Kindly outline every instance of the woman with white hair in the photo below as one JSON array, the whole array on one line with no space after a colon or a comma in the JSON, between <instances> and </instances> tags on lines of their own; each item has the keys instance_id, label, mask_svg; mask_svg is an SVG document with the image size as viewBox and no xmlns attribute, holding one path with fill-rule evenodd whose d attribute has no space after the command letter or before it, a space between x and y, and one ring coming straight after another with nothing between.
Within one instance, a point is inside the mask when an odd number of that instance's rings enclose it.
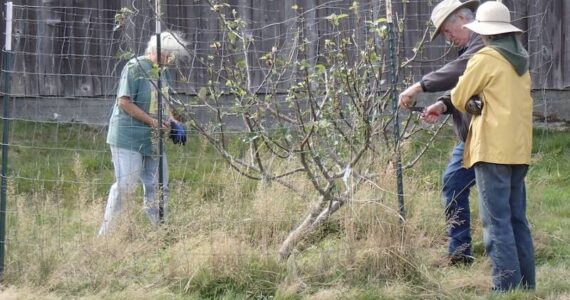
<instances>
[{"instance_id":1,"label":"woman with white hair","mask_svg":"<svg viewBox=\"0 0 570 300\"><path fill-rule=\"evenodd\" d=\"M158 141L158 130L169 131L171 122L178 124L166 100L164 103L164 109L163 124L159 124L157 94L158 68L172 63L186 52L184 40L176 34L164 31L160 36L160 59L157 53L157 35L152 36L149 41L144 55L134 58L127 62L122 71L118 87L116 100L110 120L107 141L110 146L116 182L111 186L108 198L103 223L99 231L99 236L109 233L122 209L124 203L132 198L140 179L144 189L144 210L153 225L160 221L159 210L156 199L157 176L159 164ZM168 196L168 171L166 155L163 155L163 202L161 206L165 214ZM167 70L161 72L164 89L160 92L165 101L167 97L169 77Z\"/></svg>"},{"instance_id":2,"label":"woman with white hair","mask_svg":"<svg viewBox=\"0 0 570 300\"><path fill-rule=\"evenodd\" d=\"M480 112L472 118L465 146L464 159L465 167L474 167L479 197L480 213L483 225L486 251L491 258L494 289L500 291L508 290L519 287L526 289L535 289L535 267L533 243L526 215L526 190L524 180L530 163L532 142L532 118L533 102L531 96L531 78L529 72L529 55L517 37L521 30L511 24L510 13L505 5L497 1L487 1L478 8L475 21L465 25L465 28L477 33L481 36L486 46L475 54L469 61L465 72L451 93L452 104L461 111L471 110L469 100L473 95L478 95L483 103Z\"/></svg>"}]
</instances>

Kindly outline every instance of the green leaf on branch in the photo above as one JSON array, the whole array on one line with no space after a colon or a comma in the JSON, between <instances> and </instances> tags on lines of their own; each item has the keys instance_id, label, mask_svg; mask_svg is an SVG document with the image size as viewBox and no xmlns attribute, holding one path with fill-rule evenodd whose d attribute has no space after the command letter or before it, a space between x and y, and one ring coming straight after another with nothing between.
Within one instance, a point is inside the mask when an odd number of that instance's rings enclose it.
<instances>
[{"instance_id":1,"label":"green leaf on branch","mask_svg":"<svg viewBox=\"0 0 570 300\"><path fill-rule=\"evenodd\" d=\"M325 18L335 27L337 27L340 25L340 21L348 17L348 14L342 14L336 15L338 14L334 13L330 15Z\"/></svg>"},{"instance_id":2,"label":"green leaf on branch","mask_svg":"<svg viewBox=\"0 0 570 300\"><path fill-rule=\"evenodd\" d=\"M189 104L199 104L203 102L207 102L208 98L207 100L208 93L207 95L207 90L205 87L201 87L203 88L200 88L196 96L192 97L190 97L189 102Z\"/></svg>"},{"instance_id":3,"label":"green leaf on branch","mask_svg":"<svg viewBox=\"0 0 570 300\"><path fill-rule=\"evenodd\" d=\"M349 11L350 9L356 16L360 15L358 14L359 10L359 2L357 1L353 1L352 5L349 7Z\"/></svg>"},{"instance_id":4,"label":"green leaf on branch","mask_svg":"<svg viewBox=\"0 0 570 300\"><path fill-rule=\"evenodd\" d=\"M322 64L317 64L315 67L315 74L322 74L326 72L326 67Z\"/></svg>"},{"instance_id":5,"label":"green leaf on branch","mask_svg":"<svg viewBox=\"0 0 570 300\"><path fill-rule=\"evenodd\" d=\"M115 25L112 31L117 31L123 27L125 23L126 19L128 19L133 13L133 11L128 8L124 7L123 7L114 15Z\"/></svg>"}]
</instances>

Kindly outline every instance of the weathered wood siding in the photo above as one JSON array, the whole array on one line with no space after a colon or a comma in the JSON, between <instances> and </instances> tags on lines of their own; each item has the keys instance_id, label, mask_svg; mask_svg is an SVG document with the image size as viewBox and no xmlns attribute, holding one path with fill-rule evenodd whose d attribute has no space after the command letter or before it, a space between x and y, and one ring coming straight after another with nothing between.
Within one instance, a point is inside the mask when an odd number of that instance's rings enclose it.
<instances>
[{"instance_id":1,"label":"weathered wood siding","mask_svg":"<svg viewBox=\"0 0 570 300\"><path fill-rule=\"evenodd\" d=\"M147 40L154 32L154 19L151 4L155 1L141 0L14 0L13 77L12 94L30 97L97 97L113 95L122 62L117 56L125 49L131 49L138 54L143 53ZM288 47L299 16L291 7L296 4L303 12L304 23L303 34L308 46L303 57L315 61L322 46L322 37L333 36L336 31L325 18L333 13L349 13L353 1L342 0L226 0L248 24L253 41L248 49L252 62L275 46ZM523 38L530 52L534 89L565 89L570 87L570 76L566 70L570 68L570 40L565 36L570 26L570 0L504 0L505 4L512 10L515 24L525 31ZM162 0L164 21L163 27L185 33L194 52L199 55L205 55L211 52L210 45L220 38L220 22L206 0ZM394 0L395 15L398 20L401 42L399 48L401 62L414 55L412 50L425 31L433 4L437 2L432 0ZM416 62L401 73L400 81L409 81L418 79L420 75L440 66L447 58L441 58L447 49L441 38L426 46ZM344 29L356 28L356 39L366 38L369 34L363 22L385 16L384 0L361 0L358 5L363 19L350 18L342 25ZM184 84L179 84L178 89L184 92L193 93L207 81L206 71L196 60L187 65L177 75L187 79ZM136 13L125 24L123 31L113 31L115 14L122 7L130 7ZM262 82L263 73L252 70L252 84ZM0 30L5 31L3 21Z\"/></svg>"}]
</instances>

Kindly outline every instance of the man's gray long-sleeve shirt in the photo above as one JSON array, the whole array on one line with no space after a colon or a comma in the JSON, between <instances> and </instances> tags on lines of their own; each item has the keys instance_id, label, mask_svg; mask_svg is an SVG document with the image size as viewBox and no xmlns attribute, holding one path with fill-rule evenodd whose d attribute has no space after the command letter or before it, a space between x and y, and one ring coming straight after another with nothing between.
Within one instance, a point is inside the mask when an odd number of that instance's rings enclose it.
<instances>
[{"instance_id":1,"label":"man's gray long-sleeve shirt","mask_svg":"<svg viewBox=\"0 0 570 300\"><path fill-rule=\"evenodd\" d=\"M472 32L470 38L466 46L459 51L460 55L454 60L448 63L439 69L424 75L420 82L422 88L424 92L433 92L448 91L455 87L460 77L464 72L466 68L468 60L477 52L484 47L484 43L479 35ZM446 114L452 114L456 133L461 140L465 142L471 118L470 114L461 113L452 106L450 101L445 103L447 107L447 110Z\"/></svg>"}]
</instances>

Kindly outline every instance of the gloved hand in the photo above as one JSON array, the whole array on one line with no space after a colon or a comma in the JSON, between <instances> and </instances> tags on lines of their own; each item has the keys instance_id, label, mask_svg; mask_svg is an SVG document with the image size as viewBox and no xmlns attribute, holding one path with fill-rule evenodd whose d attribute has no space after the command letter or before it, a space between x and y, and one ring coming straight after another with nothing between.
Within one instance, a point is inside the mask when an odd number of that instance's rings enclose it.
<instances>
[{"instance_id":1,"label":"gloved hand","mask_svg":"<svg viewBox=\"0 0 570 300\"><path fill-rule=\"evenodd\" d=\"M187 141L186 132L185 126L181 123L176 122L171 120L170 125L170 132L169 136L171 140L172 140L174 144L178 144L185 145L186 141Z\"/></svg>"}]
</instances>

